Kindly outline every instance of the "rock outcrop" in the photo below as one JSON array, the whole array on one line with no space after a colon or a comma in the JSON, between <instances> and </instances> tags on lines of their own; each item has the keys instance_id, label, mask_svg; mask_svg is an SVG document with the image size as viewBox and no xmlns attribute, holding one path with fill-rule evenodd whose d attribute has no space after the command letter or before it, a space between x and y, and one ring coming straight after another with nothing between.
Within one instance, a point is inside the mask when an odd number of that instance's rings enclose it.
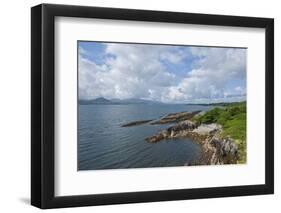
<instances>
[{"instance_id":1,"label":"rock outcrop","mask_svg":"<svg viewBox=\"0 0 281 213\"><path fill-rule=\"evenodd\" d=\"M202 153L203 151L202 157L198 160L200 161L193 163L195 164L204 165L208 165L229 164L236 164L238 160L238 147L234 140L230 138L218 138L217 136L207 137L204 141L201 142L202 146Z\"/></svg>"},{"instance_id":2,"label":"rock outcrop","mask_svg":"<svg viewBox=\"0 0 281 213\"><path fill-rule=\"evenodd\" d=\"M196 128L196 123L189 120L185 120L187 121L182 121L173 126L170 127L165 130L163 130L157 134L153 136L149 137L145 139L147 142L154 143L158 142L164 139L179 137L184 137L188 136L188 133L194 129Z\"/></svg>"},{"instance_id":3,"label":"rock outcrop","mask_svg":"<svg viewBox=\"0 0 281 213\"><path fill-rule=\"evenodd\" d=\"M234 140L230 138L223 138L219 136L222 131L221 125L215 124L203 124L197 127L196 123L188 120L179 122L179 123L164 130L153 136L146 138L145 140L150 143L155 143L159 142L164 139L168 139L186 137L190 138L194 141L200 144L202 148L202 157L198 161L193 163L193 165L205 165L228 164L233 164L237 163L238 157L238 147Z\"/></svg>"},{"instance_id":4,"label":"rock outcrop","mask_svg":"<svg viewBox=\"0 0 281 213\"><path fill-rule=\"evenodd\" d=\"M202 111L195 111L193 112L184 112L172 113L167 115L160 119L156 120L151 119L149 120L142 120L130 122L122 125L122 127L128 127L135 126L147 123L149 123L152 125L161 124L174 123L182 121L186 121L186 120L190 119Z\"/></svg>"},{"instance_id":5,"label":"rock outcrop","mask_svg":"<svg viewBox=\"0 0 281 213\"><path fill-rule=\"evenodd\" d=\"M192 112L183 112L173 113L169 114L158 120L151 122L150 124L154 125L157 124L162 124L173 123L182 121L191 119L193 117L197 114L201 112L202 111L194 111Z\"/></svg>"},{"instance_id":6,"label":"rock outcrop","mask_svg":"<svg viewBox=\"0 0 281 213\"><path fill-rule=\"evenodd\" d=\"M206 138L207 136L212 135L221 131L222 127L220 125L216 124L203 124L199 126L194 122L189 120L188 120L177 123L177 124L166 129L153 136L144 139L148 142L154 143L159 141L163 139L173 138L180 137L189 137L197 141L198 140L202 140Z\"/></svg>"},{"instance_id":7,"label":"rock outcrop","mask_svg":"<svg viewBox=\"0 0 281 213\"><path fill-rule=\"evenodd\" d=\"M202 114L202 112L198 111L192 112L182 112L169 114L158 120L148 120L136 121L125 124L121 127L127 127L149 123L152 125L158 124L177 123L168 128L159 132L153 136L145 138L146 141L150 143L155 143L159 142L164 139L183 138L183 137L190 138L201 145L202 154L198 161L187 165L205 165L228 164L236 164L239 158L238 153L238 147L234 140L228 137L222 137L221 134L223 130L221 125L215 123L198 125L197 123L189 120L195 116Z\"/></svg>"}]
</instances>

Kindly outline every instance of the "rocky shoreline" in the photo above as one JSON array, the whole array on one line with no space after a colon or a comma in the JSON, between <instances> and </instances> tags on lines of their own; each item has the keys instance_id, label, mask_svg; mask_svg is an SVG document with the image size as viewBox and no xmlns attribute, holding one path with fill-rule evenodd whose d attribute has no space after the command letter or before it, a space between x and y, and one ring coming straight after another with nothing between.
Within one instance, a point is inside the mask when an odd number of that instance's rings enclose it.
<instances>
[{"instance_id":1,"label":"rocky shoreline","mask_svg":"<svg viewBox=\"0 0 281 213\"><path fill-rule=\"evenodd\" d=\"M196 111L192 112L182 112L169 114L158 120L152 120L136 121L132 122L122 125L122 127L126 127L144 124L148 123L151 125L158 125L170 123L175 123L166 129L161 131L154 135L150 137L144 139L149 143L156 143L160 142L165 139L186 138L191 138L195 142L201 145L202 151L202 155L197 162L190 163L185 165L209 165L232 164L237 164L239 158L238 153L238 146L232 138L228 137L223 137L221 133L223 132L221 125L215 123L207 124L199 124L191 120L196 115L204 113L205 112Z\"/></svg>"}]
</instances>

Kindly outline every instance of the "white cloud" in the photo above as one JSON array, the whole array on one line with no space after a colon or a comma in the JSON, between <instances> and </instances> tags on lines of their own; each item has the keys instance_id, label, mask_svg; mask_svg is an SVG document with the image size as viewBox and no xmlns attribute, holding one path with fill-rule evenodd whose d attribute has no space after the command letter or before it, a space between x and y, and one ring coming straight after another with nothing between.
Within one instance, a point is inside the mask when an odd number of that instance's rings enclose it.
<instances>
[{"instance_id":1,"label":"white cloud","mask_svg":"<svg viewBox=\"0 0 281 213\"><path fill-rule=\"evenodd\" d=\"M230 89L228 84L232 81L237 80L245 80L246 74L246 49L214 48L204 48L193 47L191 50L192 54L199 57L198 61L196 64L196 68L194 69L186 75L177 86L170 87L168 92L163 100L170 101L180 101L184 100L187 102L199 102L209 100L209 102L215 100L225 101L226 96L226 91ZM245 88L242 95L245 96ZM234 90L237 92L237 86ZM241 90L240 92L242 97Z\"/></svg>"},{"instance_id":2,"label":"white cloud","mask_svg":"<svg viewBox=\"0 0 281 213\"><path fill-rule=\"evenodd\" d=\"M129 98L143 98L152 99L153 94L157 93L165 88L175 84L176 76L172 73L168 72L160 61L162 54L169 52L169 48L165 47L156 48L152 48L148 45L107 44L105 50L107 54L113 56L108 58L101 67L94 62L87 60L80 54L79 61L79 89L81 98L93 98L95 97L118 98L124 99Z\"/></svg>"},{"instance_id":3,"label":"white cloud","mask_svg":"<svg viewBox=\"0 0 281 213\"><path fill-rule=\"evenodd\" d=\"M160 58L161 60L165 60L171 63L176 64L182 61L186 56L185 52L183 52L183 51L176 48L172 48L175 50L173 51L166 51L162 53L161 52Z\"/></svg>"},{"instance_id":4,"label":"white cloud","mask_svg":"<svg viewBox=\"0 0 281 213\"><path fill-rule=\"evenodd\" d=\"M85 55L89 53L83 48L84 47L79 46L79 55Z\"/></svg>"},{"instance_id":5,"label":"white cloud","mask_svg":"<svg viewBox=\"0 0 281 213\"><path fill-rule=\"evenodd\" d=\"M237 85L233 88L228 87L230 82L236 79L245 80L246 74L246 50L225 48L215 48L189 47L189 54L196 58L196 60L188 58L188 54L180 48L168 46L159 46L155 47L150 45L112 44L106 44L105 53L108 56L102 64L89 60L84 57L88 52L79 47L79 94L80 98L95 98L99 97L124 99L129 98L142 98L156 100L166 102L199 102L219 100L223 100L228 97L228 94L246 94L245 85ZM193 69L188 71L188 67L184 77L178 75L163 64L163 61L176 65L182 62L186 64L193 63Z\"/></svg>"}]
</instances>

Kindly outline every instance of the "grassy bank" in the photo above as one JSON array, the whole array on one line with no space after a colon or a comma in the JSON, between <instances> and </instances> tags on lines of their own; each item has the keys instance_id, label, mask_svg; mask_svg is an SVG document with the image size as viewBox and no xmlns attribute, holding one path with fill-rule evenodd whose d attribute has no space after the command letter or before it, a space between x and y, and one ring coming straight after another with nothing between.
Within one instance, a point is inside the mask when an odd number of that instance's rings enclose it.
<instances>
[{"instance_id":1,"label":"grassy bank","mask_svg":"<svg viewBox=\"0 0 281 213\"><path fill-rule=\"evenodd\" d=\"M211 123L217 123L222 125L223 129L221 136L225 137L229 136L235 140L238 146L239 152L239 163L246 163L246 102L241 102L239 103L232 103L226 104L222 107L218 107L211 110L200 116L194 117L194 119L196 122L208 124Z\"/></svg>"}]
</instances>

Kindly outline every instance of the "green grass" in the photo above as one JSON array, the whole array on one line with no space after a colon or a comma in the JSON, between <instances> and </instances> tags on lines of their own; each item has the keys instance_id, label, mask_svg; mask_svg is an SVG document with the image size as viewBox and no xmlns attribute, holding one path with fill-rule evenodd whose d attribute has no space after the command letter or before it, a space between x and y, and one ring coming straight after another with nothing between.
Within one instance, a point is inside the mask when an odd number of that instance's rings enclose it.
<instances>
[{"instance_id":1,"label":"green grass","mask_svg":"<svg viewBox=\"0 0 281 213\"><path fill-rule=\"evenodd\" d=\"M208 124L209 123L216 123L221 124L223 128L222 137L226 137L228 136L234 139L238 145L239 153L239 163L246 163L246 102L241 102L239 103L227 104L226 106L218 108L219 107L213 108L215 109L210 110L203 115L199 116L193 118L196 122Z\"/></svg>"}]
</instances>

